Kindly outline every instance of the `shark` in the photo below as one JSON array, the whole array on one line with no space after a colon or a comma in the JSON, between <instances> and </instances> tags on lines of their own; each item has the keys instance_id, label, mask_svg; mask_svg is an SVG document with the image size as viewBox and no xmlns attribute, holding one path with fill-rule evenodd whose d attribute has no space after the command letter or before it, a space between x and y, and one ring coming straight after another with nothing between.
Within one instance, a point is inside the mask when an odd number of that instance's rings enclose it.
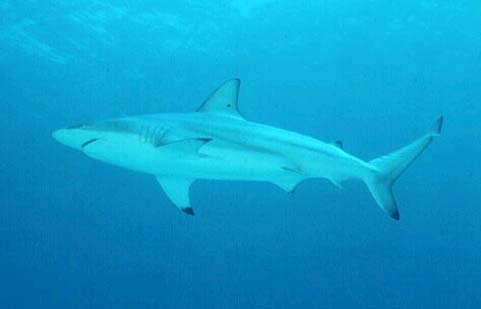
<instances>
[{"instance_id":1,"label":"shark","mask_svg":"<svg viewBox=\"0 0 481 309\"><path fill-rule=\"evenodd\" d=\"M365 183L378 206L396 221L400 219L398 207L392 191L392 186L400 176L432 142L435 137L440 135L444 117L439 117L430 130L409 144L392 152L369 161L362 160L345 151L341 142L324 142L312 137L279 128L247 120L239 111L238 102L240 79L229 79L219 87L193 113L164 113L125 117L80 124L54 131L51 135L60 143L80 151L88 157L138 172L150 174L154 176L171 202L186 214L194 215L189 193L192 183L198 179L270 182L288 192L293 192L300 183L309 178L323 178L342 188L342 183L349 179L358 179Z\"/></svg>"}]
</instances>

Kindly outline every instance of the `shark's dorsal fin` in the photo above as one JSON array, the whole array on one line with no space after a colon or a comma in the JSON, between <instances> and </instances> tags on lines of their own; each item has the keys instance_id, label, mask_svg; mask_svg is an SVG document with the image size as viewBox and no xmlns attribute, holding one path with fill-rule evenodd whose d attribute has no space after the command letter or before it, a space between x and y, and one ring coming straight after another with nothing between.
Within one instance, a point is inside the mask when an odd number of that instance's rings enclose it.
<instances>
[{"instance_id":1,"label":"shark's dorsal fin","mask_svg":"<svg viewBox=\"0 0 481 309\"><path fill-rule=\"evenodd\" d=\"M238 107L238 96L240 84L240 79L232 79L226 81L209 96L197 110L197 112L202 112L217 113L239 118L243 118L239 112Z\"/></svg>"}]
</instances>

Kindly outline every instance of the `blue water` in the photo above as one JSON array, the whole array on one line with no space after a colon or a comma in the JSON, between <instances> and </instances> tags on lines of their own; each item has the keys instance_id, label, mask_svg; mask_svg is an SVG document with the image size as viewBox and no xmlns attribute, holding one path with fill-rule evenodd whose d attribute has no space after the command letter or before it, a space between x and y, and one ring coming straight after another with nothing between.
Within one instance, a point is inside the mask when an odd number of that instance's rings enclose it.
<instances>
[{"instance_id":1,"label":"blue water","mask_svg":"<svg viewBox=\"0 0 481 309\"><path fill-rule=\"evenodd\" d=\"M5 1L0 1L0 308L481 308L481 26L481 1L352 1L141 1ZM291 195L268 183L197 181L191 190L196 217L184 216L167 199L154 178L97 162L52 140L51 131L77 122L144 113L193 111L224 79L241 77L240 109L246 118L307 134L326 141L343 140L346 151L366 160L386 153L423 134L440 114L446 117L444 132L400 179L394 189L401 212L401 222L393 221L378 208L363 184L351 180L342 191L323 180L307 180Z\"/></svg>"}]
</instances>

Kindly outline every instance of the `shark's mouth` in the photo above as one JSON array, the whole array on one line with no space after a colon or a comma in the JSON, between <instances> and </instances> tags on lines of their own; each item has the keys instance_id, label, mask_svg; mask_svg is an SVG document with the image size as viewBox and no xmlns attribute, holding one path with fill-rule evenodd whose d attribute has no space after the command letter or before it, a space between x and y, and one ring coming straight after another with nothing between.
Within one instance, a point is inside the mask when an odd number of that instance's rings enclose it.
<instances>
[{"instance_id":1,"label":"shark's mouth","mask_svg":"<svg viewBox=\"0 0 481 309\"><path fill-rule=\"evenodd\" d=\"M99 140L98 138L93 138L95 139L91 139L85 142L81 145L82 150L83 149L87 146Z\"/></svg>"}]
</instances>

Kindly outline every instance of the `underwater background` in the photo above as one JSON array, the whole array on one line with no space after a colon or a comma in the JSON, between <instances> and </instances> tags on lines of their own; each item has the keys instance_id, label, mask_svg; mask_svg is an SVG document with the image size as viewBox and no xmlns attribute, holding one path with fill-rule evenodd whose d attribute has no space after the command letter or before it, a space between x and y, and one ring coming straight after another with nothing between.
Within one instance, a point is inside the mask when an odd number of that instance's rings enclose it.
<instances>
[{"instance_id":1,"label":"underwater background","mask_svg":"<svg viewBox=\"0 0 481 309\"><path fill-rule=\"evenodd\" d=\"M0 0L0 308L481 308L481 1L411 1L354 0L282 1L104 1L12 1ZM170 203L153 177L96 162L52 140L51 131L79 122L146 113L194 111L211 92L226 79L241 77L240 108L245 118L306 134L327 141L343 140L345 150L365 160L393 151L426 132L439 115L445 115L444 132L394 186L402 221L393 221L377 207L364 184L351 180L342 191L324 180L308 179L291 195L268 183L197 181L190 190L196 217L186 216Z\"/></svg>"}]
</instances>

